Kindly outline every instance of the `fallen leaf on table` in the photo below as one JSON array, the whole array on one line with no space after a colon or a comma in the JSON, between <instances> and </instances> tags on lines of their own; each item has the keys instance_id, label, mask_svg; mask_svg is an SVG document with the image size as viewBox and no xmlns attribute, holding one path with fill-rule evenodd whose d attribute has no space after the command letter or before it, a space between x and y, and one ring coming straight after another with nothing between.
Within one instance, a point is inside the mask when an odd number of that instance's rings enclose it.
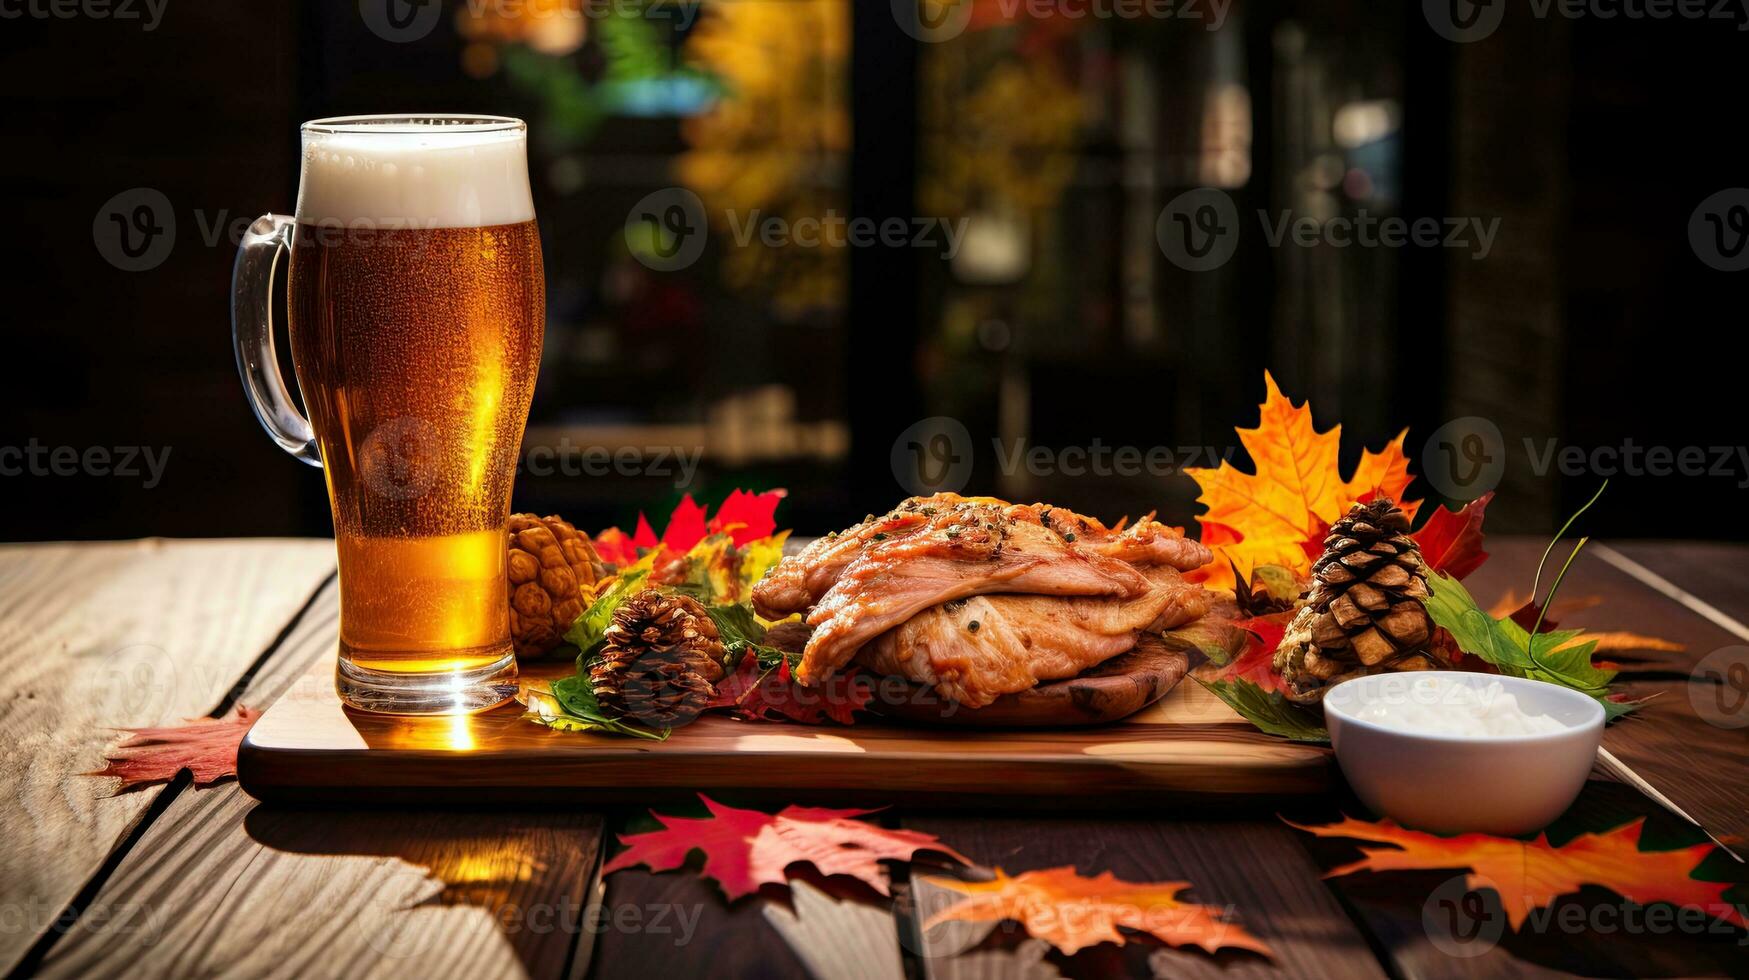
<instances>
[{"instance_id":1,"label":"fallen leaf on table","mask_svg":"<svg viewBox=\"0 0 1749 980\"><path fill-rule=\"evenodd\" d=\"M129 735L106 753L106 768L84 775L116 777L122 780L120 791L147 784L167 782L183 769L189 769L197 786L207 786L221 779L236 776L239 743L261 713L238 703L231 713L221 718L194 719L182 726L120 729Z\"/></svg>"},{"instance_id":2,"label":"fallen leaf on table","mask_svg":"<svg viewBox=\"0 0 1749 980\"><path fill-rule=\"evenodd\" d=\"M1489 615L1511 620L1527 631L1535 627L1541 615L1541 633L1553 632L1560 621L1577 612L1600 605L1603 600L1601 596L1593 595L1558 600L1549 609L1547 615L1542 615L1541 606L1533 600L1523 600L1510 591L1489 609ZM1594 651L1683 651L1687 645L1657 637L1626 631L1583 632L1563 645L1568 647L1585 642L1592 642Z\"/></svg>"},{"instance_id":3,"label":"fallen leaf on table","mask_svg":"<svg viewBox=\"0 0 1749 980\"><path fill-rule=\"evenodd\" d=\"M1257 472L1244 473L1225 460L1217 468L1192 468L1185 471L1199 483L1206 512L1199 517L1217 560L1187 576L1212 588L1233 588L1234 574L1249 575L1256 564L1278 564L1304 576L1312 564L1302 547L1317 521L1333 522L1353 503L1380 495L1390 496L1413 518L1418 502L1401 500L1410 480L1403 445L1407 429L1378 452L1364 451L1350 479L1341 478L1339 459L1341 425L1318 433L1308 404L1294 405L1266 372L1266 394L1257 428L1236 430ZM1208 533L1210 525L1221 525L1220 535Z\"/></svg>"},{"instance_id":4,"label":"fallen leaf on table","mask_svg":"<svg viewBox=\"0 0 1749 980\"><path fill-rule=\"evenodd\" d=\"M1475 833L1444 837L1403 828L1388 821L1370 822L1346 817L1331 825L1304 825L1283 821L1310 834L1392 845L1392 849L1360 847L1363 859L1330 870L1324 877L1338 877L1362 871L1374 872L1467 869L1466 886L1472 891L1490 887L1498 893L1515 931L1532 911L1589 885L1604 887L1642 906L1664 901L1680 907L1700 908L1715 919L1749 927L1741 909L1722 897L1735 883L1697 880L1689 876L1716 847L1711 842L1667 851L1646 852L1639 849L1644 817L1605 832L1579 835L1559 848L1550 845L1546 833L1529 842Z\"/></svg>"},{"instance_id":5,"label":"fallen leaf on table","mask_svg":"<svg viewBox=\"0 0 1749 980\"><path fill-rule=\"evenodd\" d=\"M1044 940L1068 955L1105 941L1121 945L1128 940L1118 927L1147 933L1173 946L1197 946L1211 953L1220 948L1241 948L1271 956L1268 946L1236 924L1225 920L1220 908L1179 901L1178 894L1191 886L1188 882L1130 883L1118 879L1109 871L1091 877L1079 875L1072 866L1024 872L1012 878L996 867L991 881L966 881L933 875L922 880L967 897L933 915L924 925L925 930L947 921L987 922L1018 921L1034 939Z\"/></svg>"},{"instance_id":6,"label":"fallen leaf on table","mask_svg":"<svg viewBox=\"0 0 1749 980\"><path fill-rule=\"evenodd\" d=\"M889 894L886 874L880 860L910 860L919 851L935 851L968 865L970 861L932 835L915 831L886 829L856 818L876 811L853 809L839 810L790 806L776 814L725 806L699 794L710 815L702 819L652 814L665 829L618 838L628 848L603 866L603 875L642 864L657 872L681 868L692 850L702 851L705 859L701 874L717 881L730 901L755 891L764 884L786 884L785 868L797 862L810 862L824 875L846 875L857 878L883 895Z\"/></svg>"},{"instance_id":7,"label":"fallen leaf on table","mask_svg":"<svg viewBox=\"0 0 1749 980\"><path fill-rule=\"evenodd\" d=\"M1609 651L1682 651L1687 648L1684 644L1648 635L1622 631L1596 633L1586 632L1568 643L1592 642L1594 652Z\"/></svg>"}]
</instances>

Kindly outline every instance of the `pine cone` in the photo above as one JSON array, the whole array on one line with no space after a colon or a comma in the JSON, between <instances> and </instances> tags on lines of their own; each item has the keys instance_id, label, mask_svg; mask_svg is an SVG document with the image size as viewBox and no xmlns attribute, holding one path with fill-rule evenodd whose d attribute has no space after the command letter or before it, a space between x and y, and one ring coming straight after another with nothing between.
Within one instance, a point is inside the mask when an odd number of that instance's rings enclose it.
<instances>
[{"instance_id":1,"label":"pine cone","mask_svg":"<svg viewBox=\"0 0 1749 980\"><path fill-rule=\"evenodd\" d=\"M610 717L622 717L660 729L692 722L715 695L713 684L724 675L722 660L726 652L717 629L702 604L689 597L646 588L622 602L605 631L602 653L591 669L591 679L598 703Z\"/></svg>"},{"instance_id":2,"label":"pine cone","mask_svg":"<svg viewBox=\"0 0 1749 980\"><path fill-rule=\"evenodd\" d=\"M1313 582L1304 606L1288 626L1274 662L1288 684L1290 698L1308 702L1318 701L1329 686L1351 677L1391 671L1432 669L1443 665L1427 646L1434 627L1425 604L1427 570L1417 543L1408 534L1409 518L1388 499L1356 505L1333 525L1324 542L1325 550L1313 564Z\"/></svg>"},{"instance_id":3,"label":"pine cone","mask_svg":"<svg viewBox=\"0 0 1749 980\"><path fill-rule=\"evenodd\" d=\"M589 539L556 514L541 519L532 514L514 514L509 518L507 575L510 591L510 624L514 648L518 657L537 658L563 644L563 635L583 612L605 570Z\"/></svg>"}]
</instances>

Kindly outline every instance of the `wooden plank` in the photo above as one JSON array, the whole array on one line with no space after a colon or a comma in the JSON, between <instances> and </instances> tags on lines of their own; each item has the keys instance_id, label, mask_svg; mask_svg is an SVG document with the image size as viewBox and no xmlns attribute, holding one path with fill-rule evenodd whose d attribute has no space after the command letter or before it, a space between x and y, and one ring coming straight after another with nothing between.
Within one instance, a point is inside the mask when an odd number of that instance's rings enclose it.
<instances>
[{"instance_id":1,"label":"wooden plank","mask_svg":"<svg viewBox=\"0 0 1749 980\"><path fill-rule=\"evenodd\" d=\"M1749 643L1749 545L1711 542L1674 541L1610 542L1609 549L1636 565L1695 597L1729 619L1742 642ZM1599 554L1608 561L1608 554Z\"/></svg>"},{"instance_id":2,"label":"wooden plank","mask_svg":"<svg viewBox=\"0 0 1749 980\"><path fill-rule=\"evenodd\" d=\"M1162 799L1229 805L1327 790L1332 772L1327 749L1285 742L1260 733L1190 683L1182 683L1158 703L1124 723L1084 730L930 730L866 721L853 726L749 725L715 715L702 718L659 743L612 736L559 732L521 721L521 708L509 705L459 721L371 715L345 710L322 679L334 668L322 663L300 689L311 696L280 699L251 731L241 750L243 787L260 798L281 801L372 799L436 801L540 798L629 802L691 798L693 791L754 793L784 803L807 799L888 802L894 799L1010 806L1143 805ZM525 667L525 677L536 678L571 669L563 663ZM731 754L743 764L724 765Z\"/></svg>"},{"instance_id":3,"label":"wooden plank","mask_svg":"<svg viewBox=\"0 0 1749 980\"><path fill-rule=\"evenodd\" d=\"M1605 730L1603 747L1632 773L1742 857L1749 839L1749 712L1749 704L1739 703L1737 715L1723 718L1726 724L1712 724L1697 709L1697 703L1720 693L1717 685L1693 681L1698 666L1710 656L1729 657L1733 647L1749 662L1744 640L1700 611L1661 593L1598 554L1585 552L1574 565L1561 589L1562 598L1601 597L1599 604L1575 614L1561 624L1599 631L1635 631L1685 644L1684 651L1614 651L1603 656L1623 667L1616 686L1629 696L1651 698L1639 712ZM1478 601L1486 605L1512 589L1520 598L1528 593L1541 547L1532 541L1521 539L1488 543L1495 555L1468 581Z\"/></svg>"},{"instance_id":4,"label":"wooden plank","mask_svg":"<svg viewBox=\"0 0 1749 980\"><path fill-rule=\"evenodd\" d=\"M0 547L0 670L6 674L8 693L0 724L9 751L0 755L0 871L6 901L20 916L0 932L0 967L10 970L23 958L158 799L159 787L113 796L114 782L78 775L101 768L113 727L175 724L210 712L228 701L234 686L333 568L332 544L324 541L148 541Z\"/></svg>"},{"instance_id":5,"label":"wooden plank","mask_svg":"<svg viewBox=\"0 0 1749 980\"><path fill-rule=\"evenodd\" d=\"M40 971L45 976L131 975L492 976L562 977L580 939L583 964L599 915L589 909L601 827L600 817L585 812L297 811L259 806L234 784L182 792L139 839L64 938L50 949ZM308 678L312 661L328 662L337 634L337 591L330 583L247 690L245 701L269 700Z\"/></svg>"},{"instance_id":6,"label":"wooden plank","mask_svg":"<svg viewBox=\"0 0 1749 980\"><path fill-rule=\"evenodd\" d=\"M605 879L604 913L622 916L632 927L607 929L597 938L592 973L594 980L657 980L705 976L780 978L805 978L810 975L797 955L766 919L767 900L782 896L785 890L774 886L730 904L725 901L719 887L690 870L657 874L635 868L617 872ZM637 928L640 923L654 924L649 928Z\"/></svg>"},{"instance_id":7,"label":"wooden plank","mask_svg":"<svg viewBox=\"0 0 1749 980\"><path fill-rule=\"evenodd\" d=\"M1066 976L1274 977L1279 976L1380 977L1384 975L1361 932L1350 922L1291 829L1276 821L1190 821L973 819L966 817L906 816L903 826L937 835L983 866L1002 868L1007 874L1068 864L1089 875L1109 871L1127 881L1190 881L1193 887L1183 895L1186 900L1227 907L1244 927L1273 947L1273 961L1246 951L1224 950L1212 956L1197 949L1177 949L1143 938L1120 947L1104 943L1069 956L1037 948L1012 922L986 933L950 924L939 925L914 941L931 980L977 976L1000 977L1056 969ZM920 924L954 900L951 893L912 874L914 917Z\"/></svg>"},{"instance_id":8,"label":"wooden plank","mask_svg":"<svg viewBox=\"0 0 1749 980\"><path fill-rule=\"evenodd\" d=\"M806 966L811 976L846 980L903 980L906 975L894 921L888 908L852 898L836 897L802 879L791 881L789 906L771 902L763 908L764 916Z\"/></svg>"}]
</instances>

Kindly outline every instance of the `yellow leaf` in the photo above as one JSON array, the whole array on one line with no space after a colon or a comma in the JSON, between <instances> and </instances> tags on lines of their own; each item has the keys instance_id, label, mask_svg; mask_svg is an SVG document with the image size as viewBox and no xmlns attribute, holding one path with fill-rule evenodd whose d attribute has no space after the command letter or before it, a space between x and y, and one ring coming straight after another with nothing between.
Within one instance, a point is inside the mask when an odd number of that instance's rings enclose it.
<instances>
[{"instance_id":1,"label":"yellow leaf","mask_svg":"<svg viewBox=\"0 0 1749 980\"><path fill-rule=\"evenodd\" d=\"M1554 652L1589 642L1595 642L1594 652L1645 651L1681 651L1686 649L1684 644L1643 634L1621 631L1598 633L1581 632L1570 640L1556 648Z\"/></svg>"},{"instance_id":2,"label":"yellow leaf","mask_svg":"<svg viewBox=\"0 0 1749 980\"><path fill-rule=\"evenodd\" d=\"M1246 576L1258 564L1278 564L1305 575L1311 567L1302 545L1319 522L1332 523L1355 502L1378 494L1393 498L1412 518L1419 503L1401 500L1410 480L1404 447L1406 429L1378 452L1364 451L1351 479L1342 479L1339 461L1341 425L1318 433L1308 404L1294 405L1266 371L1266 394L1257 428L1235 430L1256 471L1247 474L1225 460L1215 469L1199 468L1186 470L1202 488L1198 501L1208 509L1198 520L1232 529L1241 540L1213 545L1216 561L1200 570L1203 585L1230 589L1234 584L1231 564Z\"/></svg>"}]
</instances>

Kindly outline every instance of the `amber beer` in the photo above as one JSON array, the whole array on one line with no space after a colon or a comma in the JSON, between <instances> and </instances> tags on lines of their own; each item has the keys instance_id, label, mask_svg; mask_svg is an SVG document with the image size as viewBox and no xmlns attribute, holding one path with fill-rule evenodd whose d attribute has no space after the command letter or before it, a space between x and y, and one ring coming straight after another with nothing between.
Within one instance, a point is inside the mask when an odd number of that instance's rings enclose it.
<instances>
[{"instance_id":1,"label":"amber beer","mask_svg":"<svg viewBox=\"0 0 1749 980\"><path fill-rule=\"evenodd\" d=\"M514 470L535 381L544 333L544 284L541 251L526 178L525 129L517 121L391 118L328 121L306 125L298 211L281 236L289 251L289 330L297 379L307 411L312 448L326 472L337 545L341 615L338 687L348 704L373 710L421 713L475 710L502 702L514 688L515 668L509 640L505 534Z\"/></svg>"}]
</instances>

